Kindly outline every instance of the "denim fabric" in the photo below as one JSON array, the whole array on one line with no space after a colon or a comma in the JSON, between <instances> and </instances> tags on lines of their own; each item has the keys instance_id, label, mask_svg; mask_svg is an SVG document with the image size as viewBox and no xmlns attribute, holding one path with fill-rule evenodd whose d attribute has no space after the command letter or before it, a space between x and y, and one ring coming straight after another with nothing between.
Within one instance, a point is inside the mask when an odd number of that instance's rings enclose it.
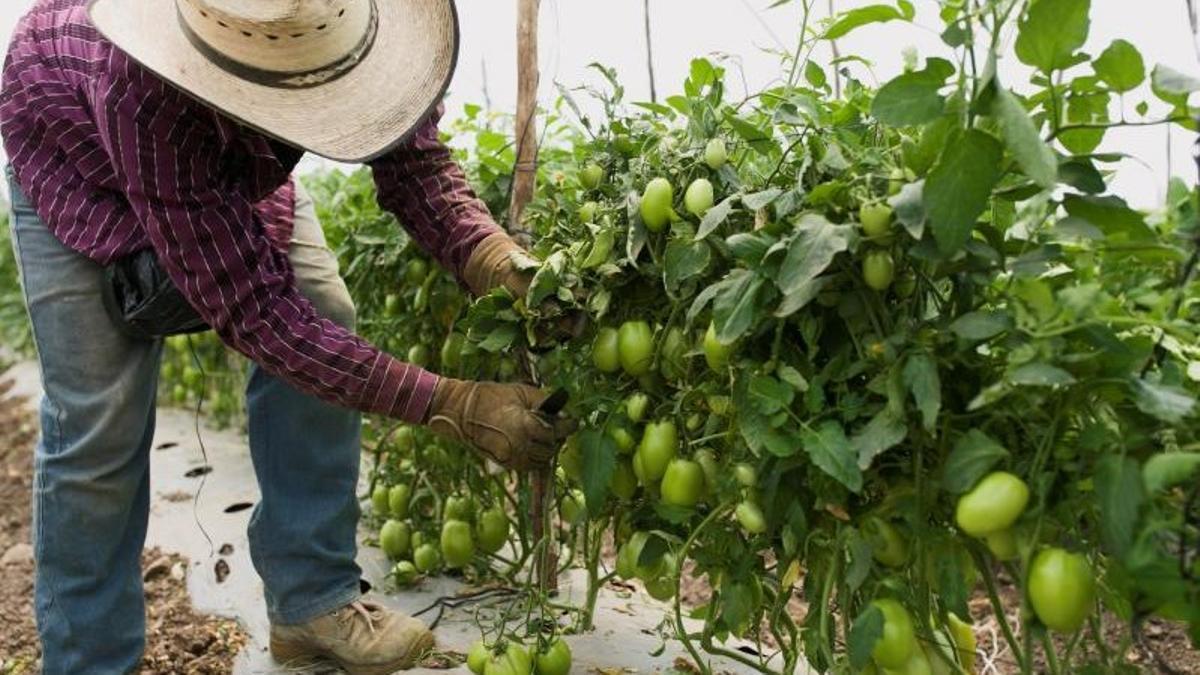
<instances>
[{"instance_id":1,"label":"denim fabric","mask_svg":"<svg viewBox=\"0 0 1200 675\"><path fill-rule=\"evenodd\" d=\"M35 604L46 675L136 672L143 651L145 624L140 558L146 532L150 501L150 448L154 432L155 402L162 343L129 340L116 332L99 299L103 268L57 241L10 178L13 239L36 344L45 394L40 406L41 434L34 457L33 533L36 562ZM257 368L248 381L249 445L262 496L250 522L249 533L253 562L264 582L269 617L278 624L303 623L358 598L360 570L355 563L360 416L303 394ZM354 322L353 307L306 195L297 197L297 240L291 252L300 288L325 316L347 325Z\"/></svg>"}]
</instances>

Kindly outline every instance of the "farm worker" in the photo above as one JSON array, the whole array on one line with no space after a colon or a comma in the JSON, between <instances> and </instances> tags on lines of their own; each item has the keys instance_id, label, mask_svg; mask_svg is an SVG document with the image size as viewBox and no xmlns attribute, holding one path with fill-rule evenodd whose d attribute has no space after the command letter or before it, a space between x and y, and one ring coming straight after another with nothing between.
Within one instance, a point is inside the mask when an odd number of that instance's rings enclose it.
<instances>
[{"instance_id":1,"label":"farm worker","mask_svg":"<svg viewBox=\"0 0 1200 675\"><path fill-rule=\"evenodd\" d=\"M502 464L520 468L550 460L562 429L535 411L545 394L525 386L445 379L380 351L355 334L353 306L305 191L289 177L304 152L371 166L382 205L397 216L415 240L477 295L499 285L521 294L530 280L512 266L521 251L496 225L437 136L440 105L458 53L453 0L37 0L15 30L3 72L0 125L9 161L13 232L45 388L35 466L36 609L46 674L122 673L136 671L144 646L144 614L139 559L148 524L150 453L162 339L133 338L101 300L107 269L148 250L178 295L229 345L256 363L247 388L250 449L262 495L249 525L250 554L263 581L276 659L331 658L351 673L385 673L408 667L434 642L423 623L362 599L355 560L361 411L425 425L469 443Z\"/></svg>"}]
</instances>

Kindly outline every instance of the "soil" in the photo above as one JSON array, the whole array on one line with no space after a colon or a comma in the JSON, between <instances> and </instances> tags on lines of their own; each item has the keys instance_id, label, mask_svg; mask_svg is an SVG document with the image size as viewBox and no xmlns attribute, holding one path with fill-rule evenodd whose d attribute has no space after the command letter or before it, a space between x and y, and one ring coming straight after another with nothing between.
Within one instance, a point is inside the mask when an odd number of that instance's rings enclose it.
<instances>
[{"instance_id":1,"label":"soil","mask_svg":"<svg viewBox=\"0 0 1200 675\"><path fill-rule=\"evenodd\" d=\"M33 614L33 566L30 543L33 444L37 434L36 423L23 401L5 396L12 384L0 382L0 555L9 554L10 559L0 571L0 616L4 617L4 630L0 631L0 675L21 675L40 671L38 641ZM147 643L142 672L148 675L216 675L230 673L236 656L247 637L236 622L197 614L192 610L186 587L187 560L177 555L165 554L155 549L143 553L147 622Z\"/></svg>"}]
</instances>

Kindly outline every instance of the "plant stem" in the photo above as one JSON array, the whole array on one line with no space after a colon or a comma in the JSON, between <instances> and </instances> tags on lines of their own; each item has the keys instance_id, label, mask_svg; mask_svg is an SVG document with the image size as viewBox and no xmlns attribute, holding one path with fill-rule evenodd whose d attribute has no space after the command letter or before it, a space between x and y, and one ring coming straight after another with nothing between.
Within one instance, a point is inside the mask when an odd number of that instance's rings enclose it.
<instances>
[{"instance_id":1,"label":"plant stem","mask_svg":"<svg viewBox=\"0 0 1200 675\"><path fill-rule=\"evenodd\" d=\"M992 608L1007 643L1023 672L1027 672L1027 659L1016 638L1010 626L997 590L992 570L986 563L983 557L975 546L970 546L970 554L983 578Z\"/></svg>"}]
</instances>

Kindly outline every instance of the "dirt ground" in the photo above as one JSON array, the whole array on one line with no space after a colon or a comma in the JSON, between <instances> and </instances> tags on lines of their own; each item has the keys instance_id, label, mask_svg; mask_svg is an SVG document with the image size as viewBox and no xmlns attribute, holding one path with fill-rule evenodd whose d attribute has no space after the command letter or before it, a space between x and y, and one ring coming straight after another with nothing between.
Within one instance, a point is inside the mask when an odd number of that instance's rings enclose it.
<instances>
[{"instance_id":1,"label":"dirt ground","mask_svg":"<svg viewBox=\"0 0 1200 675\"><path fill-rule=\"evenodd\" d=\"M39 648L33 616L33 565L30 545L30 519L32 475L32 449L37 435L36 422L19 401L5 397L11 385L0 382L0 554L6 559L0 574L0 616L4 617L4 629L0 631L0 675L14 675L39 672ZM247 637L234 621L198 615L192 610L186 589L187 560L151 549L142 555L147 613L147 645L142 672L151 675L216 675L230 673L234 659Z\"/></svg>"}]
</instances>

